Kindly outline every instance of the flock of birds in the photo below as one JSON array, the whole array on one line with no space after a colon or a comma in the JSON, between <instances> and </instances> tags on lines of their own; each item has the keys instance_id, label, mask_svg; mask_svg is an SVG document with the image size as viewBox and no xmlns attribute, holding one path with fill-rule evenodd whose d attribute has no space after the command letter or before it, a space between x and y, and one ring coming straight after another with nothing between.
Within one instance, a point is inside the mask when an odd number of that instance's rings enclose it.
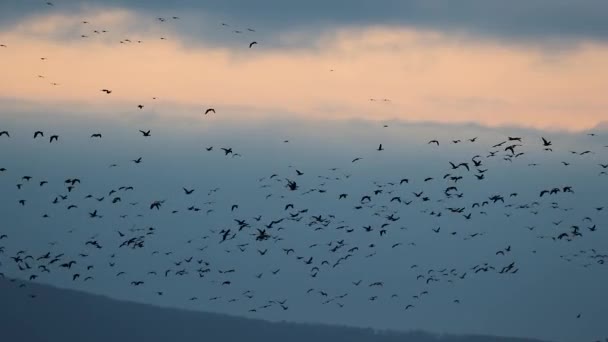
<instances>
[{"instance_id":1,"label":"flock of birds","mask_svg":"<svg viewBox=\"0 0 608 342\"><path fill-rule=\"evenodd\" d=\"M333 294L322 288L323 273L335 272L349 263L366 258L372 258L400 248L416 248L416 242L393 239L399 232L411 230L404 222L413 210L434 218L449 217L449 222L474 220L476 216L503 215L508 218L520 212L537 215L542 211L551 210L561 218L547 223L550 228L528 225L524 227L528 232L544 231L536 238L552 240L556 243L574 243L585 237L592 238L602 226L608 206L591 206L587 216L576 219L570 212L573 208L560 206L560 201L577 193L573 186L561 184L523 196L517 192L489 194L486 198L471 203L460 184L465 178L482 183L491 172L485 161L502 158L505 163L513 163L524 154L522 138L508 136L504 141L490 146L486 155L473 155L469 161L447 161L445 172L419 180L403 178L383 183L374 182L368 193L354 194L339 185L351 175L338 168L330 168L331 175L316 175L321 181L314 187L302 187L300 179L313 176L296 168L289 174L274 173L257 179L260 188L267 192L265 199L275 196L287 201L278 208L268 208L273 216L259 215L243 218L239 212L240 202L225 208L216 207L213 198L222 188L216 187L207 191L207 201L185 207L172 207L167 200L137 201L134 194L136 188L131 185L114 186L99 194L87 193L83 184L96 182L86 177L65 178L62 193L54 195L43 191L53 182L28 175L15 175L6 167L0 168L0 185L16 187L19 192L34 187L40 189L38 198L15 198L16 203L25 210L31 200L49 197L47 204L63 215L84 215L92 220L106 220L111 227L115 219L124 220L124 228L96 233L81 242L82 252L73 255L63 252L61 242L51 241L47 250L32 250L25 246L9 248L10 234L0 232L0 277L6 272L14 277L31 281L43 280L52 273L84 284L95 280L98 269L115 270L115 277L134 287L162 296L167 292L158 286L158 279L185 278L205 278L222 289L236 285L230 275L240 272L250 272L251 281L241 285L245 290L238 296L225 296L222 292L206 297L210 301L225 300L226 304L245 299L255 303L255 281L269 276L280 282L281 267L265 269L263 258L272 253L280 253L300 264L299 269L313 279L319 279L318 286L306 289L305 295L318 297L323 305L346 306L345 298L352 295L348 288L366 287L370 291L367 300L376 302L383 293L384 281L376 279L344 279L344 292ZM403 293L384 294L395 300L402 299L404 311L413 310L440 285L467 281L488 274L504 277L515 276L521 267L508 256L516 246L505 245L491 259L464 268L426 268L416 263L411 263L412 280L423 285L423 290L405 297ZM173 215L182 215L199 212L209 215L222 210L232 215L232 221L217 229L210 228L198 236L184 238L186 244L192 246L178 251L146 248L147 244L164 230L145 224L146 212L153 211ZM260 270L239 270L234 267L222 267L205 252L214 246L228 253L242 253L244 258L260 258ZM567 262L578 262L585 268L603 267L608 260L608 252L592 248L561 256ZM159 267L134 274L121 270L121 257L126 257L124 249L146 254ZM358 224L330 213L331 201L349 201L353 210L375 219L374 224ZM482 230L465 232L438 226L427 229L428 234L445 235L464 240L480 239L492 231ZM297 199L313 193L322 195L327 212L314 212L298 204ZM253 313L274 308L285 311L290 309L288 299L266 299L247 311ZM318 241L305 246L289 237L292 230L308 230ZM31 139L48 139L49 144L61 143L58 135L35 130ZM445 189L439 193L429 191L423 186L433 182L445 182ZM190 197L200 192L199 188L181 186L183 197ZM599 163L597 177L608 176L608 163ZM552 143L543 137L537 145L548 154ZM222 156L236 156L231 147L222 147ZM115 217L105 216L104 211L113 211L117 208L124 212ZM356 157L349 161L354 169L365 157ZM142 139L151 139L151 130L140 130ZM11 139L11 132L1 130L0 139ZM583 151L570 151L573 155L582 156L595 152ZM183 298L190 301L205 300L202 295ZM102 132L90 134L90 139L103 139ZM439 140L428 141L429 148L440 146ZM144 164L142 156L130 161L134 164ZM326 231L333 231L334 238L326 240ZM42 211L41 219L49 219L50 215ZM375 153L385 153L381 144ZM460 298L453 298L453 304L460 304ZM111 163L110 168L120 167L119 163ZM211 146L204 149L210 153L215 148ZM366 243L354 243L363 237ZM29 293L30 298L36 298L37 293ZM529 163L528 168L539 164ZM581 318L581 312L573 317Z\"/></svg>"},{"instance_id":2,"label":"flock of birds","mask_svg":"<svg viewBox=\"0 0 608 342\"><path fill-rule=\"evenodd\" d=\"M234 203L225 208L217 207L213 198L222 188L215 186L206 192L207 201L184 207L175 207L166 199L138 199L134 185L115 185L98 194L88 193L86 185L95 183L96 179L71 176L63 180L60 194L44 193L53 181L28 175L13 174L10 167L0 166L0 185L16 187L19 193L25 189L39 188L37 198L18 197L13 200L25 211L30 202L49 197L47 205L63 215L79 215L114 226L114 219L126 223L113 231L93 232L81 244L82 252L74 254L63 252L61 242L51 241L45 251L11 244L11 236L0 227L0 275L40 282L51 274L69 279L80 286L97 280L100 268L109 271L126 284L158 296L168 294L159 285L159 279L203 279L218 286L217 294L185 296L186 301L246 301L251 304L248 313L258 313L267 310L291 310L288 298L256 298L255 281L269 277L280 282L281 267L269 267L264 260L270 254L281 254L294 260L294 269L317 281L317 285L303 290L303 295L318 299L322 305L348 306L347 299L355 296L351 290L366 287L364 300L372 302L384 296L399 302L404 312L414 310L430 295L446 284L471 281L482 276L515 277L522 266L509 255L519 246L507 244L493 255L474 265L432 268L413 262L408 265L412 279L423 288L415 293L383 293L385 281L378 279L343 279L343 291L336 293L323 288L323 276L366 258L381 257L392 251L417 247L409 232L417 228L417 233L463 240L481 239L493 232L485 229L459 231L440 225L424 228L407 226L405 217L415 211L436 221L445 216L449 222L473 222L477 217L490 216L509 218L520 213L537 216L541 212L552 212L557 219L546 222L545 226L527 225L521 229L540 239L575 244L582 239L593 239L597 231L605 228L607 205L586 204L584 217L576 217L572 208L561 205L567 196L576 196L576 188L568 184L557 184L549 188L532 190L528 193L492 193L472 201L467 194L468 187L481 185L492 172L489 161L517 164L530 149L550 153L557 147L546 136L532 142L517 136L509 136L496 143L481 145L484 152L463 160L445 162L445 170L421 179L402 177L386 182L371 182L366 193L353 193L340 185L352 176L344 168L332 167L329 174L315 175L295 168L287 174L278 172L256 178L260 190L265 192L260 200L278 197L283 203L278 207L268 208L266 214L243 218L240 212L241 203ZM201 214L210 215L217 211L227 212L232 218L220 228L207 228L199 235L185 238L182 250L151 249L147 247L154 239L162 240L163 229L144 223L150 211L171 215ZM582 267L594 269L606 266L608 251L591 248L560 256L565 262L579 262ZM211 259L206 252L217 247L223 253L242 254L243 258L259 258L260 269L252 270L223 267L220 261ZM121 270L122 258L126 257L125 250L151 258L156 268L137 273ZM352 211L369 218L365 223L353 222L330 211L334 201L352 204ZM478 137L444 142L434 139L427 142L428 149L436 149L448 144L480 144ZM311 193L317 195L327 209L323 211L301 205L298 201ZM62 144L60 135L38 130L31 135L32 139L46 139L53 144ZM307 231L315 242L305 246L291 237L291 231ZM606 155L608 146L600 146L598 150L569 151L573 156ZM186 199L206 190L177 184ZM608 161L597 165L597 177L608 180ZM216 148L226 157L241 157L230 146ZM238 284L232 274L249 272L250 282ZM368 157L354 156L347 163L354 169ZM154 139L151 129L141 129L139 139ZM0 143L16 134L5 130L0 132ZM370 147L370 153L385 153L386 146L380 143L377 148ZM432 183L444 184L438 193L426 185ZM145 164L143 157L137 156L131 161L134 165ZM92 132L90 139L104 139L102 132ZM216 114L216 108L206 108L200 115ZM106 213L115 210L123 212L115 218ZM46 210L38 214L45 220L51 217ZM399 234L410 234L408 240L396 239ZM103 96L112 94L112 89L102 88ZM228 291L239 284L239 294ZM453 304L461 304L461 298L452 298ZM573 318L580 319L584 313L575 312ZM570 166L574 161L562 161L564 167ZM107 30L93 30L94 34L104 34ZM215 146L208 146L205 151L213 153ZM110 163L109 168L118 168L120 163ZM526 163L526 167L536 167L539 163ZM390 102L389 98L368 100ZM145 104L138 104L137 109L144 110ZM597 136L589 132L590 142ZM309 186L313 180L319 180L315 186ZM159 23L170 19L158 17ZM37 293L27 293L34 300ZM128 38L120 44L132 43ZM250 48L258 42L251 41Z\"/></svg>"},{"instance_id":3,"label":"flock of birds","mask_svg":"<svg viewBox=\"0 0 608 342\"><path fill-rule=\"evenodd\" d=\"M109 33L110 31L106 29L94 29L86 33L81 33L80 38L84 39L91 38L91 33L95 35L100 35ZM119 41L120 44L138 43L139 44L144 42L141 40L133 40L126 38ZM161 17L157 17L156 20L161 23L165 23L169 18ZM245 31L241 29L234 29L231 33L238 34L243 34ZM259 43L254 40L249 43L249 48L251 48ZM257 31L252 28L248 28L245 30L249 33L254 33ZM180 20L180 17L176 16L171 16L170 20ZM80 22L84 25L89 25L90 21L84 20ZM231 27L229 24L221 22L221 26L226 27ZM46 6L55 6L53 2L46 2ZM6 44L0 43L0 47L5 48L9 47ZM160 37L160 40L167 40L167 37ZM46 57L42 57L41 60L46 60Z\"/></svg>"}]
</instances>

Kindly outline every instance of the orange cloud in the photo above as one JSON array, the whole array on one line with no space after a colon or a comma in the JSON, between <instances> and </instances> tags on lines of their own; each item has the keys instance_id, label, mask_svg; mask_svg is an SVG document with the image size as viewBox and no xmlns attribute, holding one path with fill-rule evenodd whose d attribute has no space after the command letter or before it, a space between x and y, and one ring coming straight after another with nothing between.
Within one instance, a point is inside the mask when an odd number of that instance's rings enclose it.
<instances>
[{"instance_id":1,"label":"orange cloud","mask_svg":"<svg viewBox=\"0 0 608 342\"><path fill-rule=\"evenodd\" d=\"M568 52L553 56L550 52L525 46L505 45L496 42L478 41L431 32L391 27L372 27L329 32L317 41L315 48L290 50L265 49L263 42L252 49L233 50L202 45L185 46L179 35L146 26L151 21L123 10L88 13L89 21L112 28L106 36L89 34L89 38L67 41L57 38L57 34L81 30L81 16L56 15L27 20L0 34L0 41L9 46L0 50L0 71L4 78L0 86L0 96L39 103L42 107L50 103L81 103L91 108L127 106L124 110L132 110L137 103L149 104L152 97L158 97L166 116L171 118L173 106L198 117L206 106L243 108L231 115L246 117L253 115L299 115L312 118L360 118L378 120L395 119L449 123L474 122L489 126L515 125L545 129L581 130L588 129L607 119L608 100L604 94L608 86L608 46L587 44ZM127 37L144 43L118 44L119 40ZM390 102L370 102L370 98L389 98ZM111 96L100 93L101 88L113 89ZM145 27L139 33L132 27ZM287 35L281 39L298 38Z\"/></svg>"}]
</instances>

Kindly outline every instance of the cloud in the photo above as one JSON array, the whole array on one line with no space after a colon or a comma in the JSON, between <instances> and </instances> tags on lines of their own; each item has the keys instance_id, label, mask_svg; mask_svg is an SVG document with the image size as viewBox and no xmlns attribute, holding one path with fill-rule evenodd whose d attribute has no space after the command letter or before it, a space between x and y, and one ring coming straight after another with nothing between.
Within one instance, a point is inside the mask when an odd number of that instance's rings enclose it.
<instances>
[{"instance_id":1,"label":"cloud","mask_svg":"<svg viewBox=\"0 0 608 342\"><path fill-rule=\"evenodd\" d=\"M603 14L608 12L608 3L601 0L582 0L574 2L567 0L540 0L509 2L497 0L463 0L456 3L449 0L380 0L371 2L364 0L336 0L329 2L317 0L292 2L277 0L262 0L253 2L245 0L183 0L179 1L137 0L127 2L113 0L84 2L71 0L57 1L55 6L47 6L42 3L34 3L15 0L7 0L0 3L0 22L10 24L32 13L49 13L55 11L76 11L86 6L110 7L127 5L127 9L153 17L178 14L196 16L205 15L205 21L211 20L215 26L221 21L226 21L238 27L251 26L259 27L262 31L271 32L299 31L314 28L328 28L377 25L392 25L420 29L447 32L459 32L484 37L541 43L553 40L561 42L572 40L596 40L605 41L608 37L608 24ZM203 25L195 25L182 32L200 36Z\"/></svg>"},{"instance_id":2,"label":"cloud","mask_svg":"<svg viewBox=\"0 0 608 342\"><path fill-rule=\"evenodd\" d=\"M592 128L604 119L608 102L602 92L607 87L608 71L603 67L608 56L608 46L586 43L576 50L554 54L541 49L465 39L440 32L379 26L327 31L313 43L314 49L266 49L264 45L234 49L204 43L190 47L176 31L162 33L167 39L163 41L149 19L123 9L90 11L79 14L56 14L24 20L0 33L0 39L10 47L2 50L3 63L0 67L4 80L0 87L2 97L42 104L85 104L91 108L105 108L127 114L137 113L137 104L145 104L145 110L156 110L199 117L206 107L215 106L219 114L245 118L264 116L296 115L313 118L431 121L445 123L474 122L489 126L512 125L545 129L582 130ZM102 22L112 28L110 33L67 42L61 37L80 28L83 15L92 22ZM281 38L287 40L307 39L295 33L287 33ZM111 96L100 93L101 88L113 89ZM127 37L131 38L132 43L118 44ZM369 101L370 97L392 101Z\"/></svg>"},{"instance_id":3,"label":"cloud","mask_svg":"<svg viewBox=\"0 0 608 342\"><path fill-rule=\"evenodd\" d=\"M595 127L596 130L608 131L608 121L600 121Z\"/></svg>"}]
</instances>

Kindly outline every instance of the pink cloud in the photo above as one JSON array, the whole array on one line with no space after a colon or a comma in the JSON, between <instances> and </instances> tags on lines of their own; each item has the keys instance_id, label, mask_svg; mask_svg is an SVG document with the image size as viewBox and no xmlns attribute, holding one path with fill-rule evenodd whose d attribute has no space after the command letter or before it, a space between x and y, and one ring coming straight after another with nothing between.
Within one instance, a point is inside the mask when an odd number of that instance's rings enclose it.
<instances>
[{"instance_id":1,"label":"pink cloud","mask_svg":"<svg viewBox=\"0 0 608 342\"><path fill-rule=\"evenodd\" d=\"M119 44L117 39L88 38L69 43L54 37L54 33L72 29L81 22L81 16L48 16L26 21L0 34L0 40L11 47L0 50L2 81L0 85L0 96L36 102L43 106L47 103L79 103L96 108L124 106L127 111L140 103L149 104L154 95L166 105L190 109L194 117L206 106L243 108L242 117L249 117L246 108L257 114L286 112L312 118L333 118L395 119L449 123L474 122L489 126L514 125L547 129L582 130L592 128L607 117L608 101L604 94L608 84L608 70L604 67L608 56L608 46L589 44L546 61L547 53L522 46L503 46L489 42L477 42L437 33L384 27L376 27L329 32L318 40L316 49L282 50L265 50L263 43L249 50L232 50L201 45L189 47L175 34L167 33L168 40L160 40L158 32L147 29L140 32L130 31L141 18L122 10L89 14L90 22L98 20L112 27L112 34L141 39L143 43ZM370 98L389 98L390 102L370 102ZM113 89L111 96L100 92L103 88ZM172 116L168 106L165 115Z\"/></svg>"}]
</instances>

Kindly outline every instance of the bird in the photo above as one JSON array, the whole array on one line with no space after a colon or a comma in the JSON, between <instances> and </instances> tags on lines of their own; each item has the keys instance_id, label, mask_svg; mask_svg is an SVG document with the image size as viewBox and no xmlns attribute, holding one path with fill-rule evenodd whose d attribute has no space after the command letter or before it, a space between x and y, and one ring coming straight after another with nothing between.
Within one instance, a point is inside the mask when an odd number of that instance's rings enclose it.
<instances>
[{"instance_id":1,"label":"bird","mask_svg":"<svg viewBox=\"0 0 608 342\"><path fill-rule=\"evenodd\" d=\"M249 44L249 48L251 48L255 45L258 44L257 41L254 41Z\"/></svg>"},{"instance_id":2,"label":"bird","mask_svg":"<svg viewBox=\"0 0 608 342\"><path fill-rule=\"evenodd\" d=\"M206 115L212 112L213 113L215 114L216 112L214 108L209 108L207 109L206 109L204 114Z\"/></svg>"}]
</instances>

